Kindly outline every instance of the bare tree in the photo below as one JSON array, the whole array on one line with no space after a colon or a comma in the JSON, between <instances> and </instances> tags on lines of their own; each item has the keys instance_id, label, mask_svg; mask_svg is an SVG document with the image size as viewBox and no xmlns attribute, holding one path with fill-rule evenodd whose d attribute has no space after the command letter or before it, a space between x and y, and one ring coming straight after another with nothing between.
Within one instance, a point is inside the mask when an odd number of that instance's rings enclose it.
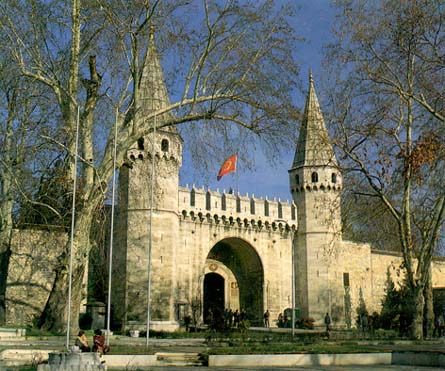
<instances>
[{"instance_id":1,"label":"bare tree","mask_svg":"<svg viewBox=\"0 0 445 371\"><path fill-rule=\"evenodd\" d=\"M118 130L117 167L123 164L126 150L141 137L148 134L156 121L156 129L177 126L191 138L202 139L195 133L204 131L216 139L211 142L200 140L206 155L221 153L221 148L235 138L242 138L253 143L253 138L258 137L275 150L291 139L289 122L296 116L290 93L294 87L297 71L292 52L297 40L288 22L292 7L277 8L271 1L204 1L200 2L180 1L136 1L125 4L118 1L79 2L35 1L29 6L28 2L11 0L1 3L1 28L8 38L7 47L23 76L52 90L62 136L47 138L59 144L61 150L67 153L64 169L67 180L74 178L76 116L79 108L80 133L81 191L77 206L74 239L73 292L72 324L76 328L86 258L91 247L90 235L94 212L102 203L113 169L114 124ZM41 319L41 327L62 332L66 324L68 257L68 246L61 256L53 287ZM144 107L143 91L144 67L158 59L158 51L170 67L165 74L174 98L163 106ZM156 31L156 49L150 31L150 24ZM116 109L120 113L113 118Z\"/></svg>"},{"instance_id":2,"label":"bare tree","mask_svg":"<svg viewBox=\"0 0 445 371\"><path fill-rule=\"evenodd\" d=\"M363 197L378 199L392 218L396 226L407 284L413 298L414 315L411 334L413 338L422 338L422 326L425 303L424 290L430 275L431 262L443 224L445 208L445 194L443 186L445 140L444 105L445 7L443 3L434 1L394 1L381 2L336 1L340 11L336 31L337 40L328 50L327 61L331 63L334 87L332 97L336 127L336 144L343 157L345 169L359 179L354 190Z\"/></svg>"}]
</instances>

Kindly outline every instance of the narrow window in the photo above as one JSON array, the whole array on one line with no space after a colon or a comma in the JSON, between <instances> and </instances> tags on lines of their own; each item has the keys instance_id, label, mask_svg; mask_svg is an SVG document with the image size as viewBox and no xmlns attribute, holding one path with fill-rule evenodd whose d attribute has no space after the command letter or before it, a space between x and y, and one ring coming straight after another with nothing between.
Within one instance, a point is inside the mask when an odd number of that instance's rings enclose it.
<instances>
[{"instance_id":1,"label":"narrow window","mask_svg":"<svg viewBox=\"0 0 445 371\"><path fill-rule=\"evenodd\" d=\"M250 202L250 211L251 215L255 215L255 203L254 199L251 199Z\"/></svg>"},{"instance_id":2,"label":"narrow window","mask_svg":"<svg viewBox=\"0 0 445 371\"><path fill-rule=\"evenodd\" d=\"M291 219L294 220L296 219L296 209L294 205L292 205L291 208Z\"/></svg>"},{"instance_id":3,"label":"narrow window","mask_svg":"<svg viewBox=\"0 0 445 371\"><path fill-rule=\"evenodd\" d=\"M336 183L337 181L337 175L336 173L332 173L331 175L331 179L332 183Z\"/></svg>"},{"instance_id":4,"label":"narrow window","mask_svg":"<svg viewBox=\"0 0 445 371\"><path fill-rule=\"evenodd\" d=\"M190 206L194 207L195 205L195 193L194 189L192 189L190 195Z\"/></svg>"},{"instance_id":5,"label":"narrow window","mask_svg":"<svg viewBox=\"0 0 445 371\"><path fill-rule=\"evenodd\" d=\"M282 205L280 201L278 204L278 218L282 219L283 218Z\"/></svg>"},{"instance_id":6,"label":"narrow window","mask_svg":"<svg viewBox=\"0 0 445 371\"><path fill-rule=\"evenodd\" d=\"M349 273L343 273L343 279L344 287L348 287L350 286L349 277Z\"/></svg>"},{"instance_id":7,"label":"narrow window","mask_svg":"<svg viewBox=\"0 0 445 371\"><path fill-rule=\"evenodd\" d=\"M226 209L226 196L227 195L223 194L222 199L222 210L225 211Z\"/></svg>"},{"instance_id":8,"label":"narrow window","mask_svg":"<svg viewBox=\"0 0 445 371\"><path fill-rule=\"evenodd\" d=\"M264 214L265 216L269 216L269 204L267 200L265 200L264 205Z\"/></svg>"},{"instance_id":9,"label":"narrow window","mask_svg":"<svg viewBox=\"0 0 445 371\"><path fill-rule=\"evenodd\" d=\"M318 182L318 174L317 172L313 172L311 177L312 183L314 183Z\"/></svg>"},{"instance_id":10,"label":"narrow window","mask_svg":"<svg viewBox=\"0 0 445 371\"><path fill-rule=\"evenodd\" d=\"M161 142L161 150L164 152L168 152L169 150L169 141L167 139L163 139Z\"/></svg>"},{"instance_id":11,"label":"narrow window","mask_svg":"<svg viewBox=\"0 0 445 371\"><path fill-rule=\"evenodd\" d=\"M237 212L241 212L241 201L239 197L237 197L236 202L236 210Z\"/></svg>"},{"instance_id":12,"label":"narrow window","mask_svg":"<svg viewBox=\"0 0 445 371\"><path fill-rule=\"evenodd\" d=\"M206 210L211 210L211 196L210 192L207 192L206 195Z\"/></svg>"},{"instance_id":13,"label":"narrow window","mask_svg":"<svg viewBox=\"0 0 445 371\"><path fill-rule=\"evenodd\" d=\"M299 179L299 175L297 173L295 176L295 184L298 185L299 185L300 181Z\"/></svg>"},{"instance_id":14,"label":"narrow window","mask_svg":"<svg viewBox=\"0 0 445 371\"><path fill-rule=\"evenodd\" d=\"M138 139L137 142L138 150L144 150L144 138L142 137Z\"/></svg>"}]
</instances>

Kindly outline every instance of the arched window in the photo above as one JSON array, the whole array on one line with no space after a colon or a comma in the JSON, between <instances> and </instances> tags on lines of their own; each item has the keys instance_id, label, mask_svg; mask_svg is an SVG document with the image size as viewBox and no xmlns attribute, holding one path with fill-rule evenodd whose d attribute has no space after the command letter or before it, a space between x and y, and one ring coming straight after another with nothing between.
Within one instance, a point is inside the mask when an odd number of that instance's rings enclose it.
<instances>
[{"instance_id":1,"label":"arched window","mask_svg":"<svg viewBox=\"0 0 445 371\"><path fill-rule=\"evenodd\" d=\"M318 174L317 172L313 172L311 176L312 183L314 183L318 182Z\"/></svg>"},{"instance_id":2,"label":"arched window","mask_svg":"<svg viewBox=\"0 0 445 371\"><path fill-rule=\"evenodd\" d=\"M295 184L298 185L299 185L300 181L299 179L299 175L297 173L295 176Z\"/></svg>"},{"instance_id":3,"label":"arched window","mask_svg":"<svg viewBox=\"0 0 445 371\"><path fill-rule=\"evenodd\" d=\"M167 139L163 139L161 142L161 150L164 152L168 152L169 150L169 141Z\"/></svg>"},{"instance_id":4,"label":"arched window","mask_svg":"<svg viewBox=\"0 0 445 371\"><path fill-rule=\"evenodd\" d=\"M332 183L336 183L337 181L337 175L336 173L332 173L331 175L331 179Z\"/></svg>"}]
</instances>

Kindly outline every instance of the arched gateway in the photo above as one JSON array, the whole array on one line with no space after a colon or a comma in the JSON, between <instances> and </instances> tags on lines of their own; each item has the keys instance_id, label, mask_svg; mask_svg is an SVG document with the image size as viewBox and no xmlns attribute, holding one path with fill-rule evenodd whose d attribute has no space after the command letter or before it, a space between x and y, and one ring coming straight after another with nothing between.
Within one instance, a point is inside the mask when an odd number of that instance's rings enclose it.
<instances>
[{"instance_id":1,"label":"arched gateway","mask_svg":"<svg viewBox=\"0 0 445 371\"><path fill-rule=\"evenodd\" d=\"M291 307L291 298L295 295L295 304L302 316L311 316L321 325L325 312L330 312L333 322L340 324L350 321L347 317L359 303L360 298L365 299L369 311L379 310L388 270L400 265L400 257L373 251L370 245L344 241L341 236L341 209L340 198L343 182L316 94L313 79L310 75L308 93L293 162L288 174L292 203L252 195L184 186L179 186L179 173L182 163L182 139L175 127L165 127L145 137L143 146L136 143L128 150L126 162L119 170L119 198L115 236L115 254L113 262L112 299L114 327L125 329L138 326L144 330L148 316L152 329L176 330L186 314L202 320L210 310L244 309L253 322L261 320L263 311L269 309L272 326L278 314ZM156 49L151 44L140 83L145 88L141 104L141 117L150 114L153 109L162 110L170 105ZM445 263L436 260L433 265L433 286L441 286ZM151 286L147 291L148 276Z\"/></svg>"},{"instance_id":2,"label":"arched gateway","mask_svg":"<svg viewBox=\"0 0 445 371\"><path fill-rule=\"evenodd\" d=\"M220 312L223 313L224 309L229 308L235 311L236 309L245 311L249 320L253 322L260 322L264 308L264 272L262 262L255 248L249 243L239 238L230 237L221 240L214 245L207 256L206 265L206 272L203 285L203 307L204 321L208 318L210 309L213 314Z\"/></svg>"}]
</instances>

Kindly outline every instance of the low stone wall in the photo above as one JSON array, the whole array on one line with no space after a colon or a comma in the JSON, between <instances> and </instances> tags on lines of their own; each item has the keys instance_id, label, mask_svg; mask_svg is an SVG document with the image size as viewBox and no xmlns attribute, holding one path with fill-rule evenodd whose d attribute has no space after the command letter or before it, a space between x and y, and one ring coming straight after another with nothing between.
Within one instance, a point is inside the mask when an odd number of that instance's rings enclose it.
<instances>
[{"instance_id":1,"label":"low stone wall","mask_svg":"<svg viewBox=\"0 0 445 371\"><path fill-rule=\"evenodd\" d=\"M157 366L157 355L106 355L100 358L104 360L106 365L110 368L133 369L133 367L138 367Z\"/></svg>"},{"instance_id":2,"label":"low stone wall","mask_svg":"<svg viewBox=\"0 0 445 371\"><path fill-rule=\"evenodd\" d=\"M26 329L20 328L0 328L0 339L7 338L16 338L25 337L26 335Z\"/></svg>"},{"instance_id":3,"label":"low stone wall","mask_svg":"<svg viewBox=\"0 0 445 371\"><path fill-rule=\"evenodd\" d=\"M392 357L392 364L397 365L410 365L417 366L440 367L445 367L445 353L429 352L393 352Z\"/></svg>"},{"instance_id":4,"label":"low stone wall","mask_svg":"<svg viewBox=\"0 0 445 371\"><path fill-rule=\"evenodd\" d=\"M338 366L355 365L390 365L392 360L391 353L359 353L355 354L280 354L272 355L268 354L246 355L209 355L209 367L253 367L257 366L274 367L314 366L323 366L334 365Z\"/></svg>"}]
</instances>

